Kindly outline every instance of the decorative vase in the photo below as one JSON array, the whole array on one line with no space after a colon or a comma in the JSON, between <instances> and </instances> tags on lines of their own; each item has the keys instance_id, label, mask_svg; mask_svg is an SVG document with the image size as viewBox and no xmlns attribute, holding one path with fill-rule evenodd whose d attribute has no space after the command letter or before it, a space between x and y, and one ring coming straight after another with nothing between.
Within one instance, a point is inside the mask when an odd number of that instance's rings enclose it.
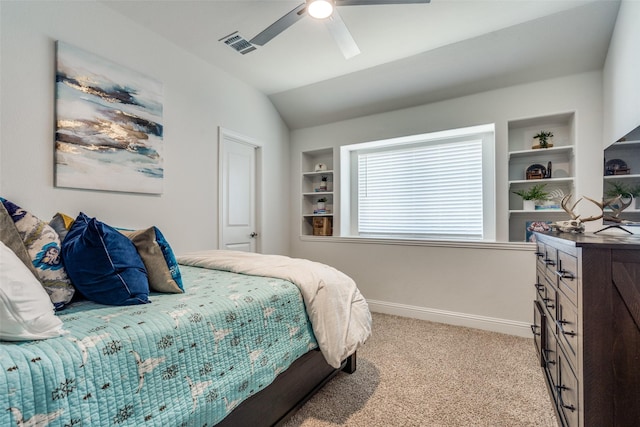
<instances>
[{"instance_id":1,"label":"decorative vase","mask_svg":"<svg viewBox=\"0 0 640 427\"><path fill-rule=\"evenodd\" d=\"M528 211L535 210L535 201L533 200L523 200L523 210Z\"/></svg>"},{"instance_id":2,"label":"decorative vase","mask_svg":"<svg viewBox=\"0 0 640 427\"><path fill-rule=\"evenodd\" d=\"M323 177L320 183L319 189L322 193L323 192L327 191L327 179L324 177Z\"/></svg>"},{"instance_id":3,"label":"decorative vase","mask_svg":"<svg viewBox=\"0 0 640 427\"><path fill-rule=\"evenodd\" d=\"M317 209L320 210L325 210L325 202L317 202Z\"/></svg>"}]
</instances>

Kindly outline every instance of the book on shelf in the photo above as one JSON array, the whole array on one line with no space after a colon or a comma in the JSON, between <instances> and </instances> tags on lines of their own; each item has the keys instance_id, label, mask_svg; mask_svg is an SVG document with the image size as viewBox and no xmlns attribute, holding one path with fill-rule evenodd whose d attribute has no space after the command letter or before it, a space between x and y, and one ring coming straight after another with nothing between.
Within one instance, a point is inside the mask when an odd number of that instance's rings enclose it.
<instances>
[{"instance_id":1,"label":"book on shelf","mask_svg":"<svg viewBox=\"0 0 640 427\"><path fill-rule=\"evenodd\" d=\"M535 205L535 210L558 210L562 209L561 205L557 204L550 204L548 205Z\"/></svg>"}]
</instances>

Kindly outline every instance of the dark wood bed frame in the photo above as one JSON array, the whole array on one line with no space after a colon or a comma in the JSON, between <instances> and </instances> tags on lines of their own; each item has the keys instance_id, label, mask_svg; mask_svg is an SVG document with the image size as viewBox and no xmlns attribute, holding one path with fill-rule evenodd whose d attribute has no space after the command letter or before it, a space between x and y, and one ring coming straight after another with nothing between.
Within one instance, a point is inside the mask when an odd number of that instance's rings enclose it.
<instances>
[{"instance_id":1,"label":"dark wood bed frame","mask_svg":"<svg viewBox=\"0 0 640 427\"><path fill-rule=\"evenodd\" d=\"M335 369L327 364L320 350L312 350L294 362L287 370L283 372L266 388L244 401L216 426L221 427L255 426L255 427L280 426L330 380L341 371L351 374L356 371L356 352L344 361L339 369Z\"/></svg>"}]
</instances>

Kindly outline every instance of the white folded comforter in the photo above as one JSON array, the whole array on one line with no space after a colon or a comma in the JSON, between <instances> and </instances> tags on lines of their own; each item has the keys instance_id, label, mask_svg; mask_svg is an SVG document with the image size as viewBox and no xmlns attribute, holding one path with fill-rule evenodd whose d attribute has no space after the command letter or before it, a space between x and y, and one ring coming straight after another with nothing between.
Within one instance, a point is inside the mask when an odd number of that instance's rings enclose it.
<instances>
[{"instance_id":1,"label":"white folded comforter","mask_svg":"<svg viewBox=\"0 0 640 427\"><path fill-rule=\"evenodd\" d=\"M284 279L296 284L300 289L313 330L320 349L328 364L335 368L339 368L342 361L357 350L371 336L371 317L368 306L353 280L345 274L334 268L324 264L308 260L276 255L270 255L224 250L211 250L190 253L176 258L180 264L228 271L239 273Z\"/></svg>"}]
</instances>

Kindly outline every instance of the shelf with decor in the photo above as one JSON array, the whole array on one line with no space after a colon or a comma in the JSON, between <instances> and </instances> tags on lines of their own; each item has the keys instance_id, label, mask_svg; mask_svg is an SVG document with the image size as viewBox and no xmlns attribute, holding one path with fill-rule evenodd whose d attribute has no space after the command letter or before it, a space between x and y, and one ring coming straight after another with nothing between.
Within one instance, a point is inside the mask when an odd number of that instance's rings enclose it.
<instances>
[{"instance_id":1,"label":"shelf with decor","mask_svg":"<svg viewBox=\"0 0 640 427\"><path fill-rule=\"evenodd\" d=\"M301 173L302 177L301 188L301 214L302 218L301 235L329 236L333 234L334 192L333 148L323 149L303 152L301 162Z\"/></svg>"},{"instance_id":2,"label":"shelf with decor","mask_svg":"<svg viewBox=\"0 0 640 427\"><path fill-rule=\"evenodd\" d=\"M610 198L615 197L616 193L620 193L631 194L635 200L633 200L630 206L620 213L620 218L629 221L640 222L640 128L637 128L620 140L611 145L604 150L603 193L603 198Z\"/></svg>"},{"instance_id":3,"label":"shelf with decor","mask_svg":"<svg viewBox=\"0 0 640 427\"><path fill-rule=\"evenodd\" d=\"M566 219L566 212L559 206L562 196L570 194L574 191L574 171L575 167L574 154L574 112L508 121L508 187L509 241L524 241L531 233L525 231L530 223L548 224L555 221ZM537 186L552 199L544 202L544 208L526 207L522 197L514 192L525 193Z\"/></svg>"}]
</instances>

